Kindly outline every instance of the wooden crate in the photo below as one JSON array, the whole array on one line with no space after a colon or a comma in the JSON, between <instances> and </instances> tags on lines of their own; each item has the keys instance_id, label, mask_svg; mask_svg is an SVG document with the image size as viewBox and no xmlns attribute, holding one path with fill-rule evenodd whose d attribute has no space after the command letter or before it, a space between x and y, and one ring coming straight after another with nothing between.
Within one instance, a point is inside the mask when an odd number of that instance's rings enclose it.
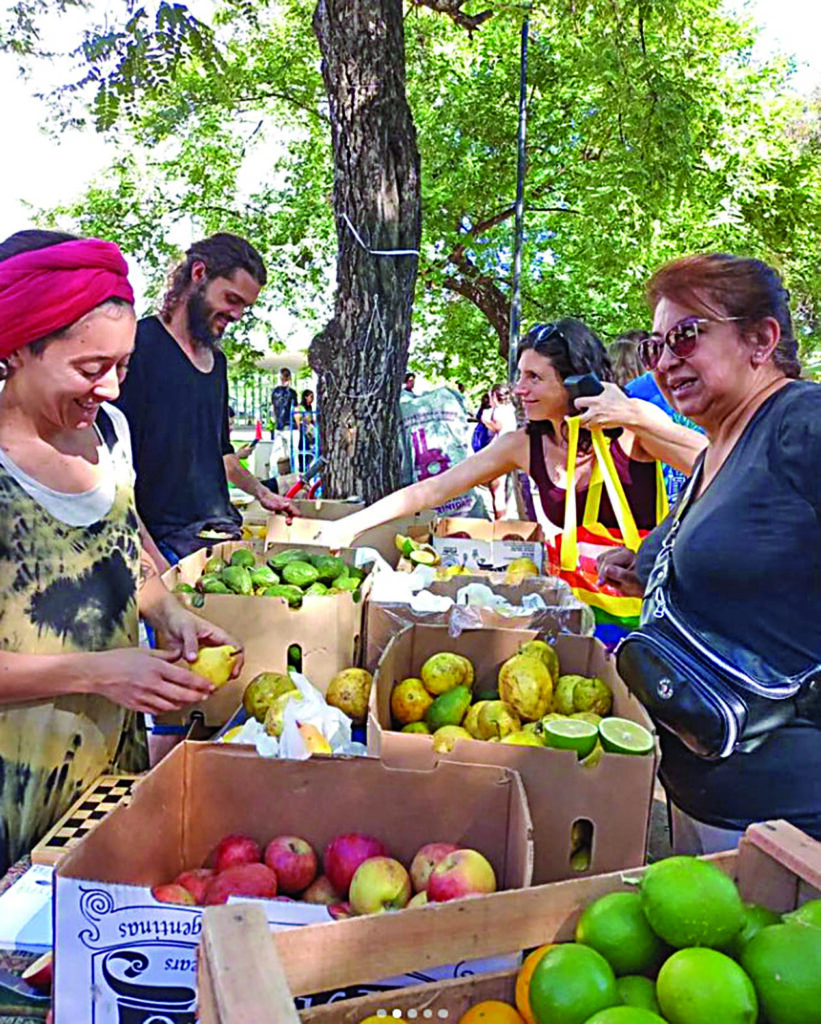
<instances>
[{"instance_id":1,"label":"wooden crate","mask_svg":"<svg viewBox=\"0 0 821 1024\"><path fill-rule=\"evenodd\" d=\"M199 1022L207 1024L353 1024L378 1011L402 1011L407 1019L456 1022L467 1007L488 997L511 1001L516 971L510 971L427 984L329 1003L297 1013L292 997L356 984L445 963L525 950L550 941L572 940L578 915L585 906L605 893L625 889L646 869L635 869L377 916L369 920L367 946L362 941L362 921L345 920L271 934L261 907L241 904L209 908L204 912L199 971ZM821 895L821 845L784 821L751 825L736 850L706 857L736 881L743 899L753 901L782 913Z\"/></svg>"}]
</instances>

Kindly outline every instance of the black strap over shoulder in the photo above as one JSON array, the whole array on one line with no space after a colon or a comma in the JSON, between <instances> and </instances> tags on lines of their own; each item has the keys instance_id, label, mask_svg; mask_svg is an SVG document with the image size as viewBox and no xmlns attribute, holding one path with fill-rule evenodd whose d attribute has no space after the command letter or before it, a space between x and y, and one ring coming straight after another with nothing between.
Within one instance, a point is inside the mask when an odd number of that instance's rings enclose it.
<instances>
[{"instance_id":1,"label":"black strap over shoulder","mask_svg":"<svg viewBox=\"0 0 821 1024\"><path fill-rule=\"evenodd\" d=\"M118 440L118 437L111 416L101 407L98 411L96 422L97 428L109 452L113 452Z\"/></svg>"}]
</instances>

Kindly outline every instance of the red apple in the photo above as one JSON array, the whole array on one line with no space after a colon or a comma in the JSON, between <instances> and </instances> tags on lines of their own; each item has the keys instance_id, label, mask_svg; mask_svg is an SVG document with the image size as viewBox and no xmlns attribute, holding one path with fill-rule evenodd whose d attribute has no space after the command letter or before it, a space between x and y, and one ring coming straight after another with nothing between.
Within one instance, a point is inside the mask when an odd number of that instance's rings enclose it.
<instances>
[{"instance_id":1,"label":"red apple","mask_svg":"<svg viewBox=\"0 0 821 1024\"><path fill-rule=\"evenodd\" d=\"M434 866L428 881L427 894L430 901L439 902L471 896L491 893L496 890L496 879L492 866L481 853L470 849L458 849L441 860Z\"/></svg>"},{"instance_id":2,"label":"red apple","mask_svg":"<svg viewBox=\"0 0 821 1024\"><path fill-rule=\"evenodd\" d=\"M151 888L152 897L161 902L188 905L196 905L196 900L193 894L185 887L176 883L170 883L157 886Z\"/></svg>"},{"instance_id":3,"label":"red apple","mask_svg":"<svg viewBox=\"0 0 821 1024\"><path fill-rule=\"evenodd\" d=\"M181 886L188 890L193 896L195 901L198 905L202 905L204 898L208 880L216 874L215 869L205 868L201 868L184 871L173 880L173 884Z\"/></svg>"},{"instance_id":4,"label":"red apple","mask_svg":"<svg viewBox=\"0 0 821 1024\"><path fill-rule=\"evenodd\" d=\"M40 956L23 971L21 977L28 985L40 992L47 994L51 992L53 981L53 954L51 950Z\"/></svg>"},{"instance_id":5,"label":"red apple","mask_svg":"<svg viewBox=\"0 0 821 1024\"><path fill-rule=\"evenodd\" d=\"M221 839L208 859L218 873L228 868L236 865L261 862L262 852L260 845L252 837L242 834L231 834Z\"/></svg>"},{"instance_id":6,"label":"red apple","mask_svg":"<svg viewBox=\"0 0 821 1024\"><path fill-rule=\"evenodd\" d=\"M418 893L426 890L429 877L434 866L447 855L456 851L459 847L450 843L429 843L419 849L412 860L410 868L410 876L412 881L414 892Z\"/></svg>"},{"instance_id":7,"label":"red apple","mask_svg":"<svg viewBox=\"0 0 821 1024\"><path fill-rule=\"evenodd\" d=\"M278 895L272 898L272 902L296 902L292 897L284 895Z\"/></svg>"},{"instance_id":8,"label":"red apple","mask_svg":"<svg viewBox=\"0 0 821 1024\"><path fill-rule=\"evenodd\" d=\"M275 837L267 846L264 855L264 863L276 873L279 890L285 893L296 894L307 888L316 877L318 866L317 854L306 840L293 836L283 835Z\"/></svg>"},{"instance_id":9,"label":"red apple","mask_svg":"<svg viewBox=\"0 0 821 1024\"><path fill-rule=\"evenodd\" d=\"M373 857L388 857L388 850L377 838L361 833L349 833L335 836L325 848L323 859L324 869L332 886L340 895L342 899L347 897L352 879L360 864Z\"/></svg>"},{"instance_id":10,"label":"red apple","mask_svg":"<svg viewBox=\"0 0 821 1024\"><path fill-rule=\"evenodd\" d=\"M348 918L356 916L350 902L346 901L341 903L332 904L328 906L328 911L332 918L336 920L341 919Z\"/></svg>"},{"instance_id":11,"label":"red apple","mask_svg":"<svg viewBox=\"0 0 821 1024\"><path fill-rule=\"evenodd\" d=\"M256 898L273 898L277 892L277 882L275 873L266 865L259 863L248 863L231 866L209 880L206 891L204 905L225 904L230 896L246 896Z\"/></svg>"},{"instance_id":12,"label":"red apple","mask_svg":"<svg viewBox=\"0 0 821 1024\"><path fill-rule=\"evenodd\" d=\"M328 905L337 904L341 902L340 894L335 891L326 875L320 875L315 880L302 894L302 901L312 904L321 904Z\"/></svg>"},{"instance_id":13,"label":"red apple","mask_svg":"<svg viewBox=\"0 0 821 1024\"><path fill-rule=\"evenodd\" d=\"M411 896L411 882L407 871L399 861L388 857L378 856L364 861L358 866L350 884L350 904L356 914L369 914L405 908Z\"/></svg>"},{"instance_id":14,"label":"red apple","mask_svg":"<svg viewBox=\"0 0 821 1024\"><path fill-rule=\"evenodd\" d=\"M407 904L407 908L423 906L429 903L427 892L423 891L415 894Z\"/></svg>"}]
</instances>

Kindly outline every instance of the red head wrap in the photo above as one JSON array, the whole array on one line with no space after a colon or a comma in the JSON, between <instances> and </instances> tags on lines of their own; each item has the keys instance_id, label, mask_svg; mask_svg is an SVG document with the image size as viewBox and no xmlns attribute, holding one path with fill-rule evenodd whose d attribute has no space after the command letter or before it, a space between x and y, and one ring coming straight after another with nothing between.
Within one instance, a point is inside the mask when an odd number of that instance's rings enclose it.
<instances>
[{"instance_id":1,"label":"red head wrap","mask_svg":"<svg viewBox=\"0 0 821 1024\"><path fill-rule=\"evenodd\" d=\"M108 299L117 297L133 304L134 294L127 277L127 265L118 247L113 243L97 239L78 239L24 252L0 262L0 358L5 358L29 343L70 325Z\"/></svg>"}]
</instances>

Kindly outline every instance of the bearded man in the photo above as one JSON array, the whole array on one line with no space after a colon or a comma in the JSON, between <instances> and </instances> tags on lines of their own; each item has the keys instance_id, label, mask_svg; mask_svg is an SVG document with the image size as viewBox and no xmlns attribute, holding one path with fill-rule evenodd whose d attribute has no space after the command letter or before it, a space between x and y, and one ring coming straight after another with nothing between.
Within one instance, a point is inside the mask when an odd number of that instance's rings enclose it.
<instances>
[{"instance_id":1,"label":"bearded man","mask_svg":"<svg viewBox=\"0 0 821 1024\"><path fill-rule=\"evenodd\" d=\"M267 510L295 514L294 506L268 489L239 463L229 440L227 362L219 344L225 330L252 306L268 277L261 257L247 241L230 233L218 233L191 246L184 261L174 270L159 314L139 320L135 347L117 404L129 420L136 473L136 502L142 520L164 554L173 561L205 545L217 535L228 538L240 536L240 518L229 502L228 482L254 496Z\"/></svg>"}]
</instances>

